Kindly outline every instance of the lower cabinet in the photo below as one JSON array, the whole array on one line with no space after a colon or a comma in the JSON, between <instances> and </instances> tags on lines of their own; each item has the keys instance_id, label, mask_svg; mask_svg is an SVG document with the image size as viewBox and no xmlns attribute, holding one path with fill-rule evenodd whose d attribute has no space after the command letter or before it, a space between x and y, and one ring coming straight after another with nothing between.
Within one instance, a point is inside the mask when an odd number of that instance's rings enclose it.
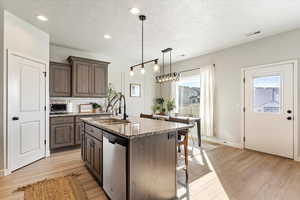
<instances>
[{"instance_id":1,"label":"lower cabinet","mask_svg":"<svg viewBox=\"0 0 300 200\"><path fill-rule=\"evenodd\" d=\"M76 123L75 126L75 144L81 144L82 143L81 140L81 127L82 129L81 125L82 127L81 123Z\"/></svg>"},{"instance_id":2,"label":"lower cabinet","mask_svg":"<svg viewBox=\"0 0 300 200\"><path fill-rule=\"evenodd\" d=\"M87 133L84 133L85 139L85 145L86 149L85 154L86 154L85 161L86 165L93 174L97 179L99 182L101 186L102 184L102 160L103 162L102 153L102 141L99 140L93 137Z\"/></svg>"},{"instance_id":3,"label":"lower cabinet","mask_svg":"<svg viewBox=\"0 0 300 200\"><path fill-rule=\"evenodd\" d=\"M84 124L82 124L82 126L80 130L81 144L81 156L83 161L86 161L86 139L84 129Z\"/></svg>"},{"instance_id":4,"label":"lower cabinet","mask_svg":"<svg viewBox=\"0 0 300 200\"><path fill-rule=\"evenodd\" d=\"M50 148L52 149L64 147L72 145L74 145L74 125L73 123L69 123L67 124L57 124L51 125L51 133Z\"/></svg>"},{"instance_id":5,"label":"lower cabinet","mask_svg":"<svg viewBox=\"0 0 300 200\"><path fill-rule=\"evenodd\" d=\"M57 117L51 117L50 120L50 149L53 150L64 147L68 147L77 145L78 146L83 143L81 142L83 141L82 130L84 133L84 124L81 120L82 116L61 116ZM96 115L86 115L83 117L94 117L98 115ZM95 132L96 136L93 137L97 137L97 135Z\"/></svg>"}]
</instances>

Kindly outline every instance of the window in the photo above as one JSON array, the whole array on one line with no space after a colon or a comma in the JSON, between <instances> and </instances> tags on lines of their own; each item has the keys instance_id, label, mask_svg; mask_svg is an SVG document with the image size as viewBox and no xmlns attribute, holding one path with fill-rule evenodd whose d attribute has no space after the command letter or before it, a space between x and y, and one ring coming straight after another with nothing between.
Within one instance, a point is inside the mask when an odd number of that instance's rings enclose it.
<instances>
[{"instance_id":1,"label":"window","mask_svg":"<svg viewBox=\"0 0 300 200\"><path fill-rule=\"evenodd\" d=\"M195 76L191 76L181 77L180 81L176 82L176 112L182 116L199 117L200 105L200 75L193 75Z\"/></svg>"},{"instance_id":2,"label":"window","mask_svg":"<svg viewBox=\"0 0 300 200\"><path fill-rule=\"evenodd\" d=\"M280 103L281 99L280 97L281 77L279 76L266 76L262 77L254 78L253 83L253 87L254 91L253 102L254 112L275 113L281 112L280 111Z\"/></svg>"}]
</instances>

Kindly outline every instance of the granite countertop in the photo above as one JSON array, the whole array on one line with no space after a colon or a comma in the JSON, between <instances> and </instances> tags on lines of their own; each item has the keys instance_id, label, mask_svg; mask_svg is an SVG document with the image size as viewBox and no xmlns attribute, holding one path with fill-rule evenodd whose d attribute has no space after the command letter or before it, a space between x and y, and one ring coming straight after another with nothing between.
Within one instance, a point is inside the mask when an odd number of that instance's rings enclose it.
<instances>
[{"instance_id":1,"label":"granite countertop","mask_svg":"<svg viewBox=\"0 0 300 200\"><path fill-rule=\"evenodd\" d=\"M87 115L85 116L94 115L111 115L111 113L105 112L88 113L81 113L77 112L73 112L71 113L67 113L63 114L57 113L59 114L50 114L50 117L60 117L75 116L83 116Z\"/></svg>"},{"instance_id":2,"label":"granite countertop","mask_svg":"<svg viewBox=\"0 0 300 200\"><path fill-rule=\"evenodd\" d=\"M146 119L148 118L132 117L128 118L129 123L121 123L115 124L105 123L103 119L109 119L109 117L103 117L105 116L101 117L85 118L80 119L89 124L117 135L130 139L133 139L139 137L143 137L156 134L160 134L191 128L195 125L191 124L187 124L171 122L160 120ZM114 118L118 119L119 118L113 117Z\"/></svg>"}]
</instances>

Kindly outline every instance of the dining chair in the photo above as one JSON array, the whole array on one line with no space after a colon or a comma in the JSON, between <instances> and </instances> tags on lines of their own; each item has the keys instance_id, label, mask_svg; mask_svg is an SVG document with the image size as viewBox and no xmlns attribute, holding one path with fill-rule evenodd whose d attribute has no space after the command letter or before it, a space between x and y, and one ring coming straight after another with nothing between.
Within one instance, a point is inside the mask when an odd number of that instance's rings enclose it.
<instances>
[{"instance_id":1,"label":"dining chair","mask_svg":"<svg viewBox=\"0 0 300 200\"><path fill-rule=\"evenodd\" d=\"M180 148L183 144L184 148L184 155L186 168L188 171L188 144L189 136L188 138L189 129L186 129L178 131L178 139L177 146ZM181 123L190 124L190 122L188 118L186 119L182 119L178 118L170 117L168 121L173 122ZM183 137L183 139L180 138Z\"/></svg>"}]
</instances>

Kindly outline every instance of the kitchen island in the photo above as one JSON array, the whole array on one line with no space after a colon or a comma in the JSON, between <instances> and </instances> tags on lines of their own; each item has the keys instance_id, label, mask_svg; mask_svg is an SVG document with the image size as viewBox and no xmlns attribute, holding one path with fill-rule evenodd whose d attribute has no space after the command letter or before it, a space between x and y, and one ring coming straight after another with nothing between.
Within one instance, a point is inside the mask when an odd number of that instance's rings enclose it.
<instances>
[{"instance_id":1,"label":"kitchen island","mask_svg":"<svg viewBox=\"0 0 300 200\"><path fill-rule=\"evenodd\" d=\"M108 117L97 117L93 118L83 118L82 121L81 133L83 142L82 147L82 157L87 167L103 188L107 196L113 200L135 200L176 199L176 153L177 131L184 129L191 128L193 125L141 118L131 118L124 120Z\"/></svg>"}]
</instances>

